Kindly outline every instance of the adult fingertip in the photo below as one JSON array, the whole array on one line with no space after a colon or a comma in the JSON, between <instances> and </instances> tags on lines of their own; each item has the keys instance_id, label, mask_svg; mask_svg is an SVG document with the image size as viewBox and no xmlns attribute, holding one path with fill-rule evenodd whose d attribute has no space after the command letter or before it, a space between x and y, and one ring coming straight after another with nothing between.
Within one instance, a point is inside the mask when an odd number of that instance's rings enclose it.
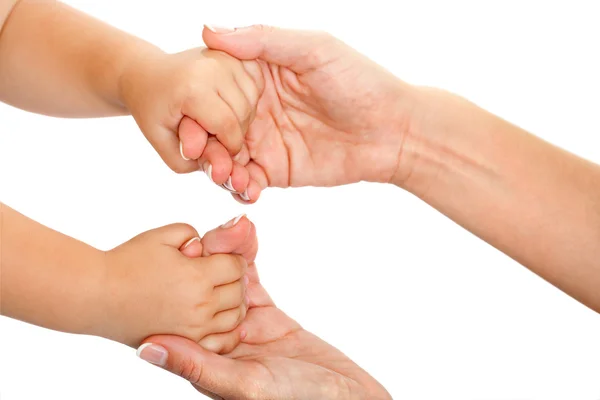
<instances>
[{"instance_id":1,"label":"adult fingertip","mask_svg":"<svg viewBox=\"0 0 600 400\"><path fill-rule=\"evenodd\" d=\"M213 24L204 24L204 28L215 34L225 34L235 32L235 28L232 28L220 26Z\"/></svg>"},{"instance_id":2,"label":"adult fingertip","mask_svg":"<svg viewBox=\"0 0 600 400\"><path fill-rule=\"evenodd\" d=\"M137 349L136 354L139 358L154 365L165 367L167 363L168 357L168 350L161 346L151 343L144 343Z\"/></svg>"},{"instance_id":3,"label":"adult fingertip","mask_svg":"<svg viewBox=\"0 0 600 400\"><path fill-rule=\"evenodd\" d=\"M226 224L221 225L221 228L226 228L224 229L230 228L236 226L243 217L246 217L246 214L241 214L225 223Z\"/></svg>"}]
</instances>

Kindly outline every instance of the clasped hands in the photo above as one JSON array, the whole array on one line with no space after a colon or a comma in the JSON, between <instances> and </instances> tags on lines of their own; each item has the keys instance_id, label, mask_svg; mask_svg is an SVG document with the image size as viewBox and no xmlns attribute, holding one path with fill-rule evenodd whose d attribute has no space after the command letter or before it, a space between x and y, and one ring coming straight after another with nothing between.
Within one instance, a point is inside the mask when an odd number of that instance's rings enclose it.
<instances>
[{"instance_id":1,"label":"clasped hands","mask_svg":"<svg viewBox=\"0 0 600 400\"><path fill-rule=\"evenodd\" d=\"M181 107L180 123L177 127L180 155L176 153L170 129L165 129L164 138L153 129L146 129L143 117L155 106L129 107L143 132L167 164L176 172L204 171L211 181L228 191L241 203L254 203L266 187L310 186L335 186L363 180L398 183L409 172L399 159L415 100L411 87L335 38L323 33L286 31L269 27L255 26L236 30L204 27L203 38L210 49L194 49L175 56L181 60L196 59L194 65L203 67L202 84L185 86L184 91L202 87L218 106L201 115L195 114L195 97ZM339 351L303 329L276 307L260 283L254 262L257 247L254 227L246 218L240 218L235 225L213 231L199 241L182 249L187 257L198 257L216 245L221 253L243 254L248 265L245 310L229 317L230 326L235 316L244 321L231 332L210 334L197 342L174 336L149 337L137 352L141 357L186 378L200 391L215 398L384 399L390 396L381 385ZM153 101L150 96L135 92L131 99ZM137 65L139 79L153 76ZM207 86L207 75L213 80Z\"/></svg>"}]
</instances>

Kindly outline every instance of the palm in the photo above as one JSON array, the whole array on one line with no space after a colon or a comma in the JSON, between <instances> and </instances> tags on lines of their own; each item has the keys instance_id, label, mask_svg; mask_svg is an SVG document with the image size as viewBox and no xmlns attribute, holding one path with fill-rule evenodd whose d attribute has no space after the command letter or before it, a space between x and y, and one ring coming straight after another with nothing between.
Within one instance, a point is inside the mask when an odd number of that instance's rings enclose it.
<instances>
[{"instance_id":1,"label":"palm","mask_svg":"<svg viewBox=\"0 0 600 400\"><path fill-rule=\"evenodd\" d=\"M300 325L276 307L259 281L255 265L249 268L250 285L248 290L251 300L251 307L243 324L248 336L227 357L237 360L244 365L245 374L256 384L256 398L314 399L388 399L389 395L382 386L341 352L316 336L302 329Z\"/></svg>"},{"instance_id":2,"label":"palm","mask_svg":"<svg viewBox=\"0 0 600 400\"><path fill-rule=\"evenodd\" d=\"M264 92L258 104L256 117L246 136L251 158L260 167L267 179L262 185L285 187L290 186L330 186L356 182L362 180L385 180L392 175L397 165L399 150L401 146L401 135L391 135L390 116L402 122L403 116L398 115L399 89L400 83L393 75L338 41L330 40L321 43L314 49L310 65L293 69L259 61L265 84Z\"/></svg>"}]
</instances>

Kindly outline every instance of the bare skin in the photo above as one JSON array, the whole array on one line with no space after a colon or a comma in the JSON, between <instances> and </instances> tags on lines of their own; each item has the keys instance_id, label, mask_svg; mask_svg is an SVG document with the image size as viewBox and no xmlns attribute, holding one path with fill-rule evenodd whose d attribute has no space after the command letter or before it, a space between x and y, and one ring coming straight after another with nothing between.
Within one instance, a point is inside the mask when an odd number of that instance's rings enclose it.
<instances>
[{"instance_id":1,"label":"bare skin","mask_svg":"<svg viewBox=\"0 0 600 400\"><path fill-rule=\"evenodd\" d=\"M261 26L233 30L205 29L202 36L208 46L244 60L259 59L265 90L258 104L257 116L246 137L250 157L247 169L261 186L330 186L362 180L391 183L412 193L592 309L600 311L600 167L560 149L456 96L445 91L409 85L396 78L343 43L326 34L315 32L289 31Z\"/></svg>"},{"instance_id":2,"label":"bare skin","mask_svg":"<svg viewBox=\"0 0 600 400\"><path fill-rule=\"evenodd\" d=\"M181 254L181 249L196 251L201 247L199 235L190 225L174 224L146 232L110 251L101 251L39 224L0 203L0 239L1 257L0 294L0 314L48 328L66 332L101 336L134 347L138 347L143 339L157 332L167 332L199 341L208 335L233 331L245 317L247 309L246 284L247 259L239 255L218 254L192 259ZM253 227L247 219L241 218L234 227L232 220L223 228L247 236Z\"/></svg>"},{"instance_id":3,"label":"bare skin","mask_svg":"<svg viewBox=\"0 0 600 400\"><path fill-rule=\"evenodd\" d=\"M340 351L302 328L299 324L277 308L260 282L255 263L250 260L248 272L249 280L248 291L250 306L246 319L235 331L241 334L210 335L198 343L177 337L161 335L148 338L139 356L189 380L198 391L212 398L237 399L367 399L383 400L392 398L381 385ZM257 249L256 236L249 236L243 241L233 235L223 236L219 228L204 236L202 243L205 249L221 246L220 250L237 254L242 249L252 248L255 255ZM184 251L190 257L197 255L192 252ZM225 353L218 355L212 352Z\"/></svg>"},{"instance_id":4,"label":"bare skin","mask_svg":"<svg viewBox=\"0 0 600 400\"><path fill-rule=\"evenodd\" d=\"M179 174L198 170L196 159L204 149L208 133L224 146L228 155L234 156L242 150L244 133L253 118L257 100L262 90L260 82L252 79L239 61L221 52L197 48L169 55L153 45L99 21L62 3L52 0L0 0L0 101L28 111L59 117L82 118L133 115L142 132L168 166ZM248 176L244 169L230 161L215 168L214 181L220 184L225 183L231 175L235 176L235 189L244 191L248 184ZM196 122L196 131L203 133L188 140L188 146L179 145L178 128L184 116ZM193 138L204 138L200 143Z\"/></svg>"},{"instance_id":5,"label":"bare skin","mask_svg":"<svg viewBox=\"0 0 600 400\"><path fill-rule=\"evenodd\" d=\"M178 173L198 170L197 158L210 142L217 141L228 156L235 156L243 147L243 135L254 116L255 105L263 88L246 71L240 61L224 53L200 48L170 55L142 40L112 27L54 0L0 0L0 100L21 109L52 116L78 118L133 115L143 133L169 167ZM242 264L238 257L221 256L189 261L178 252L182 236L198 234L186 225L169 226L145 233L109 252L101 252L32 221L0 203L2 219L0 230L1 310L4 315L66 332L97 334L134 346L150 334L167 330L199 340L208 334L234 329L245 314ZM216 183L228 185L232 191L244 191L251 182L246 169L230 159L213 170L211 176ZM184 116L195 123L186 147L179 141L178 130ZM157 318L144 310L141 300L162 314ZM177 273L168 273L172 265L178 265Z\"/></svg>"}]
</instances>

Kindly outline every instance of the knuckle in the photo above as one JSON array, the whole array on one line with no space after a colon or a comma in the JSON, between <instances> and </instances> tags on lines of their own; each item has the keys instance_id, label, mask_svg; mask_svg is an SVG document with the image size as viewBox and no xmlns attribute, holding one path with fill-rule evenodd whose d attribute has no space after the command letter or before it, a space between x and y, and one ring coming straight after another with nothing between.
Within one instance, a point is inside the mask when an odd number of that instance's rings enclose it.
<instances>
[{"instance_id":1,"label":"knuckle","mask_svg":"<svg viewBox=\"0 0 600 400\"><path fill-rule=\"evenodd\" d=\"M245 318L247 313L247 310L245 306L243 305L241 306L240 307L240 315L237 322L238 326Z\"/></svg>"},{"instance_id":2,"label":"knuckle","mask_svg":"<svg viewBox=\"0 0 600 400\"><path fill-rule=\"evenodd\" d=\"M242 256L236 255L235 258L235 264L239 273L240 273L240 276L244 274L247 268L247 262Z\"/></svg>"},{"instance_id":3,"label":"knuckle","mask_svg":"<svg viewBox=\"0 0 600 400\"><path fill-rule=\"evenodd\" d=\"M197 363L191 358L191 357L187 356L178 363L175 371L173 372L177 375L194 384L198 383L202 380L203 369L202 365Z\"/></svg>"},{"instance_id":4,"label":"knuckle","mask_svg":"<svg viewBox=\"0 0 600 400\"><path fill-rule=\"evenodd\" d=\"M171 225L173 229L180 231L182 234L194 236L198 237L198 233L196 229L192 226L186 223L183 223L179 222L181 223L176 223Z\"/></svg>"},{"instance_id":5,"label":"knuckle","mask_svg":"<svg viewBox=\"0 0 600 400\"><path fill-rule=\"evenodd\" d=\"M228 324L231 329L235 328L239 323L240 322L242 317L242 313L241 308L238 307L237 309L231 311L231 319Z\"/></svg>"},{"instance_id":6,"label":"knuckle","mask_svg":"<svg viewBox=\"0 0 600 400\"><path fill-rule=\"evenodd\" d=\"M178 174L183 174L189 172L189 167L185 164L181 162L178 160L168 160L167 163L171 170Z\"/></svg>"},{"instance_id":7,"label":"knuckle","mask_svg":"<svg viewBox=\"0 0 600 400\"><path fill-rule=\"evenodd\" d=\"M222 318L219 324L224 331L230 331L236 328L239 323L238 322L240 318L240 312L239 306L238 308L224 312L224 314L220 317Z\"/></svg>"},{"instance_id":8,"label":"knuckle","mask_svg":"<svg viewBox=\"0 0 600 400\"><path fill-rule=\"evenodd\" d=\"M218 133L223 133L228 134L238 130L238 122L234 115L230 113L223 113L216 114L215 118L218 128L223 131Z\"/></svg>"},{"instance_id":9,"label":"knuckle","mask_svg":"<svg viewBox=\"0 0 600 400\"><path fill-rule=\"evenodd\" d=\"M203 82L210 81L221 73L221 70L219 60L212 56L215 55L211 53L211 55L203 57L190 64L191 69L190 74L198 78L197 82ZM196 84L194 83L190 83L191 85Z\"/></svg>"},{"instance_id":10,"label":"knuckle","mask_svg":"<svg viewBox=\"0 0 600 400\"><path fill-rule=\"evenodd\" d=\"M254 113L254 108L251 102L253 100L247 100L244 105L242 112L242 119L246 124L250 122L252 120Z\"/></svg>"},{"instance_id":11,"label":"knuckle","mask_svg":"<svg viewBox=\"0 0 600 400\"><path fill-rule=\"evenodd\" d=\"M276 29L275 27L268 25L261 24L257 24L257 25L252 26L253 29L261 31L270 33L275 31Z\"/></svg>"}]
</instances>

